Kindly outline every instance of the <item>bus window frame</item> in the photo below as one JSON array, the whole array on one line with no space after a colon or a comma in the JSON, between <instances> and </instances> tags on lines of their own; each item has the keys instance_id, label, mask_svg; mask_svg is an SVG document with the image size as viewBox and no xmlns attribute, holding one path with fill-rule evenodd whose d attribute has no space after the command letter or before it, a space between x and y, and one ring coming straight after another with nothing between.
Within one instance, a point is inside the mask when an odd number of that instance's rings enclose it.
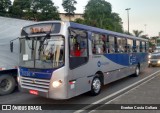
<instances>
[{"instance_id":1,"label":"bus window frame","mask_svg":"<svg viewBox=\"0 0 160 113\"><path fill-rule=\"evenodd\" d=\"M89 35L88 31L87 31L83 29L71 27L68 27L68 45L69 51L68 52L69 66L70 70L72 70L82 66L88 63L89 59ZM70 29L79 30L84 31L85 32L87 37L86 36L87 44L87 57L71 57L70 55L71 53L70 48L71 50L70 41L70 31L71 33ZM73 59L74 58L78 58L79 59L86 58L86 62L76 66L72 66L71 63L71 59Z\"/></svg>"},{"instance_id":2,"label":"bus window frame","mask_svg":"<svg viewBox=\"0 0 160 113\"><path fill-rule=\"evenodd\" d=\"M104 50L103 53L97 54L99 53L93 53L93 49L92 45L93 43L92 44L93 40L92 42L93 39L92 34L100 35L103 36L104 35L106 39L106 42L104 43L108 43L109 42L109 38L107 34L106 33L102 34L104 33L95 32L91 32L91 45L92 49L91 47L92 51L91 49L92 53L92 55L101 55L108 54L107 49L104 53Z\"/></svg>"},{"instance_id":3,"label":"bus window frame","mask_svg":"<svg viewBox=\"0 0 160 113\"><path fill-rule=\"evenodd\" d=\"M127 43L127 38L126 37L116 36L117 42L117 46L116 44L117 48L117 53L119 54L123 54L127 53L127 47L126 49ZM120 45L123 47L124 51L123 52L119 52L118 49L119 48L118 39L122 40L120 41L125 40L125 44L124 45Z\"/></svg>"},{"instance_id":4,"label":"bus window frame","mask_svg":"<svg viewBox=\"0 0 160 113\"><path fill-rule=\"evenodd\" d=\"M108 54L116 54L116 49L115 51L116 47L115 49L116 44L115 46L115 41L116 39L114 35L108 34L108 39L109 46L109 50ZM114 40L114 52L111 53L110 50L110 38L109 37L112 37Z\"/></svg>"},{"instance_id":5,"label":"bus window frame","mask_svg":"<svg viewBox=\"0 0 160 113\"><path fill-rule=\"evenodd\" d=\"M125 53L131 53L135 52L134 47L134 40L130 38L126 38L127 42L126 46L127 52ZM132 44L130 48L129 48L128 44L130 43L128 43L129 39L132 43ZM129 51L129 49L130 49L130 50Z\"/></svg>"}]
</instances>

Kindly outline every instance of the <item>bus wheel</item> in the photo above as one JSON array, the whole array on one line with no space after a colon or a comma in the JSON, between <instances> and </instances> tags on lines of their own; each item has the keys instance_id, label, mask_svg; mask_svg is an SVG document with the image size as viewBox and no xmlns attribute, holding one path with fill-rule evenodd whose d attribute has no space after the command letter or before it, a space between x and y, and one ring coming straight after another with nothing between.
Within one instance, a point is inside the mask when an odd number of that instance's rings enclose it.
<instances>
[{"instance_id":1,"label":"bus wheel","mask_svg":"<svg viewBox=\"0 0 160 113\"><path fill-rule=\"evenodd\" d=\"M12 76L8 75L4 75L0 76L0 95L4 95L12 93L15 88L16 84L15 80Z\"/></svg>"},{"instance_id":2,"label":"bus wheel","mask_svg":"<svg viewBox=\"0 0 160 113\"><path fill-rule=\"evenodd\" d=\"M137 64L135 71L135 74L134 74L137 78L140 74L140 68Z\"/></svg>"},{"instance_id":3,"label":"bus wheel","mask_svg":"<svg viewBox=\"0 0 160 113\"><path fill-rule=\"evenodd\" d=\"M94 77L94 78L91 85L91 92L90 90L91 95L95 96L99 94L101 90L102 84L102 83L99 77L95 76L97 77Z\"/></svg>"}]
</instances>

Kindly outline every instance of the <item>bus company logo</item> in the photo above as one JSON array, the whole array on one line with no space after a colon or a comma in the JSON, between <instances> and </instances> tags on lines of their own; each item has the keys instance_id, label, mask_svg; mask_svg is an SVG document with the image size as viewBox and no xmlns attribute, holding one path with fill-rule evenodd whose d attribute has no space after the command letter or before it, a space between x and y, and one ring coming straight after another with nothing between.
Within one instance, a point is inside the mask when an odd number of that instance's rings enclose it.
<instances>
[{"instance_id":1,"label":"bus company logo","mask_svg":"<svg viewBox=\"0 0 160 113\"><path fill-rule=\"evenodd\" d=\"M101 67L101 62L99 60L97 63L98 68L99 67Z\"/></svg>"},{"instance_id":2,"label":"bus company logo","mask_svg":"<svg viewBox=\"0 0 160 113\"><path fill-rule=\"evenodd\" d=\"M37 75L34 73L32 73L33 78L35 76Z\"/></svg>"},{"instance_id":3,"label":"bus company logo","mask_svg":"<svg viewBox=\"0 0 160 113\"><path fill-rule=\"evenodd\" d=\"M109 65L111 63L107 62L102 62L98 61L97 64L98 67L105 66L105 65Z\"/></svg>"},{"instance_id":4,"label":"bus company logo","mask_svg":"<svg viewBox=\"0 0 160 113\"><path fill-rule=\"evenodd\" d=\"M132 64L136 62L136 56L135 56L131 54L129 58L129 63Z\"/></svg>"},{"instance_id":5,"label":"bus company logo","mask_svg":"<svg viewBox=\"0 0 160 113\"><path fill-rule=\"evenodd\" d=\"M36 82L36 80L32 80L32 83L35 84Z\"/></svg>"}]
</instances>

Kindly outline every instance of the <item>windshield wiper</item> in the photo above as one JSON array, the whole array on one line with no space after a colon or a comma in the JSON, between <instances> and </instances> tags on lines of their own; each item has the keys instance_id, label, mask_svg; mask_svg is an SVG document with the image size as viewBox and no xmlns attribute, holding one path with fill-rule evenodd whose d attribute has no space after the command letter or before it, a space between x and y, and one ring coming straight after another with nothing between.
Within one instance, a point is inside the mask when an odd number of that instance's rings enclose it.
<instances>
[{"instance_id":1,"label":"windshield wiper","mask_svg":"<svg viewBox=\"0 0 160 113\"><path fill-rule=\"evenodd\" d=\"M39 51L41 51L44 45L44 41L47 39L50 39L50 33L46 34L46 35L43 40L39 47Z\"/></svg>"}]
</instances>

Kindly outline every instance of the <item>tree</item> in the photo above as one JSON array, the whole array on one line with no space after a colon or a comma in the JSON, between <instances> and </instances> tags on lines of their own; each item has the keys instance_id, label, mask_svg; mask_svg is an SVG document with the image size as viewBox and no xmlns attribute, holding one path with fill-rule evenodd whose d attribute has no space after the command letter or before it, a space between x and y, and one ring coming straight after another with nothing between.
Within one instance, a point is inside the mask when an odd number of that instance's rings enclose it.
<instances>
[{"instance_id":1,"label":"tree","mask_svg":"<svg viewBox=\"0 0 160 113\"><path fill-rule=\"evenodd\" d=\"M93 26L98 27L105 29L111 30L115 31L120 32L124 31L122 29L122 21L118 14L116 13L112 13L112 7L110 3L104 0L90 0L86 6L85 7L84 18L85 24Z\"/></svg>"},{"instance_id":2,"label":"tree","mask_svg":"<svg viewBox=\"0 0 160 113\"><path fill-rule=\"evenodd\" d=\"M0 16L5 16L9 9L11 5L11 1L9 0L0 0Z\"/></svg>"},{"instance_id":3,"label":"tree","mask_svg":"<svg viewBox=\"0 0 160 113\"><path fill-rule=\"evenodd\" d=\"M71 16L74 16L75 12L74 12L76 9L77 8L73 5L77 4L77 1L73 0L63 0L63 1L62 5L65 11L66 13L67 11L66 16L70 17L69 18L69 21L71 21Z\"/></svg>"},{"instance_id":4,"label":"tree","mask_svg":"<svg viewBox=\"0 0 160 113\"><path fill-rule=\"evenodd\" d=\"M134 30L133 31L134 36L139 37L140 37L143 32L144 31Z\"/></svg>"},{"instance_id":5,"label":"tree","mask_svg":"<svg viewBox=\"0 0 160 113\"><path fill-rule=\"evenodd\" d=\"M10 8L10 12L12 15L12 17L15 17L20 18L24 17L25 13L29 11L30 9L32 0L14 0L12 7Z\"/></svg>"},{"instance_id":6,"label":"tree","mask_svg":"<svg viewBox=\"0 0 160 113\"><path fill-rule=\"evenodd\" d=\"M150 38L146 35L141 35L141 38L148 39Z\"/></svg>"},{"instance_id":7,"label":"tree","mask_svg":"<svg viewBox=\"0 0 160 113\"><path fill-rule=\"evenodd\" d=\"M53 19L60 20L59 15L57 8L58 7L55 7L53 2L51 1L53 0L15 0L12 7L11 7L10 11L12 14L12 16L25 19L40 21L47 20L51 20Z\"/></svg>"},{"instance_id":8,"label":"tree","mask_svg":"<svg viewBox=\"0 0 160 113\"><path fill-rule=\"evenodd\" d=\"M122 21L122 19L118 16L120 15L116 13L112 13L111 16L113 24L114 24L113 29L115 31L119 32L123 32Z\"/></svg>"},{"instance_id":9,"label":"tree","mask_svg":"<svg viewBox=\"0 0 160 113\"><path fill-rule=\"evenodd\" d=\"M31 19L32 18L38 21L49 20L54 20L52 19L56 20L60 20L59 14L57 8L58 7L55 7L53 2L50 0L34 0L31 5L30 11L29 15L31 16L29 18Z\"/></svg>"},{"instance_id":10,"label":"tree","mask_svg":"<svg viewBox=\"0 0 160 113\"><path fill-rule=\"evenodd\" d=\"M77 20L76 18L74 22L82 24L84 24L84 20L80 18L77 18Z\"/></svg>"}]
</instances>

